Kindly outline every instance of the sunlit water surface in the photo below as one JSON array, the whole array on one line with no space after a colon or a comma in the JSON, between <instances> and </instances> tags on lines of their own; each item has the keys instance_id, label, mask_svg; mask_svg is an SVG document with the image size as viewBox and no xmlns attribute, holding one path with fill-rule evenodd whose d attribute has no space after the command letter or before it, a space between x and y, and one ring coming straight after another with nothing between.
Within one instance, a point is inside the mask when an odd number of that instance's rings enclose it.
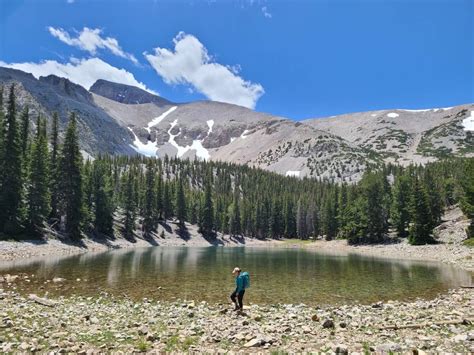
<instances>
[{"instance_id":1,"label":"sunlit water surface","mask_svg":"<svg viewBox=\"0 0 474 355\"><path fill-rule=\"evenodd\" d=\"M286 303L315 305L349 303L369 303L381 300L407 300L419 297L431 298L452 287L471 283L471 274L462 270L440 264L398 260L388 260L352 255L336 255L298 249L290 249L235 247L152 247L129 250L125 249L60 258L52 257L42 259L0 263L0 274L29 274L31 282L18 282L19 292L55 295L68 295L72 294L94 296L103 291L119 296L125 296L137 300L143 298L166 300L184 299L217 303L225 302L235 285L230 271L237 265L251 274L251 286L246 295L247 302L263 304ZM58 283L49 282L56 277L65 278L66 282Z\"/></svg>"}]
</instances>

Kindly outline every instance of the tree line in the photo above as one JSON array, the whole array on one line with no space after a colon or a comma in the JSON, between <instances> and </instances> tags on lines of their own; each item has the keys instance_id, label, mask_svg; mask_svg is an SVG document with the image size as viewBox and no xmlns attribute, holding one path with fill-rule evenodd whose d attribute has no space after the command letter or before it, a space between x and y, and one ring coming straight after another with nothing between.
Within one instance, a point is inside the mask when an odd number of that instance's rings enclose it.
<instances>
[{"instance_id":1,"label":"tree line","mask_svg":"<svg viewBox=\"0 0 474 355\"><path fill-rule=\"evenodd\" d=\"M40 238L46 230L55 230L77 240L89 233L105 237L119 235L132 239L137 233L146 237L156 232L159 225L174 220L182 231L186 229L186 223L198 225L201 233L209 238L214 238L217 232L238 236L250 236L258 238L296 238L305 239L321 236L327 239L342 238L353 244L382 242L390 231L414 244L433 243L433 229L440 224L444 208L458 204L472 221L474 210L474 158L460 158L431 163L424 166L413 165L406 167L391 165L368 169L357 184L335 184L328 180L286 177L259 169L222 162L187 160L166 157L162 159L137 156L100 155L93 159L83 159L79 146L76 114L71 112L68 126L61 140L59 134L58 115L54 113L50 128L44 116L35 117L34 134L30 133L31 118L27 106L17 113L14 85L10 85L7 102L3 103L3 87L0 96L0 234L4 238L36 235ZM474 228L471 222L468 236L473 237Z\"/></svg>"}]
</instances>

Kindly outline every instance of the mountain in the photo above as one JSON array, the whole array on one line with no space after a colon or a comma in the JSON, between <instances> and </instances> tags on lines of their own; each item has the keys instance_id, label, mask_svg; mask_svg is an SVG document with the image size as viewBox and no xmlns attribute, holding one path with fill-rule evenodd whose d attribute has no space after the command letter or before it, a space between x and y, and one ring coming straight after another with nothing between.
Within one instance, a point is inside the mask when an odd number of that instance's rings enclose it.
<instances>
[{"instance_id":1,"label":"mountain","mask_svg":"<svg viewBox=\"0 0 474 355\"><path fill-rule=\"evenodd\" d=\"M398 163L404 165L414 162L423 163L451 156L474 156L474 129L466 125L474 110L474 104L467 104L454 107L440 108L421 110L406 110L400 109L375 111L349 114L328 118L307 120L303 122L315 128L330 132L357 145L374 151L381 155L385 161Z\"/></svg>"},{"instance_id":2,"label":"mountain","mask_svg":"<svg viewBox=\"0 0 474 355\"><path fill-rule=\"evenodd\" d=\"M36 79L31 75L15 69L0 68L0 83L7 85L16 83L20 106L28 105L33 115L41 114L49 118L55 110L60 114L60 130L65 131L69 111L77 111L82 151L92 156L99 153L126 154L130 155L139 153L150 156L209 159L250 165L290 176L327 178L337 181L358 181L368 165L376 165L385 161L404 165L413 162L423 163L448 156L474 156L473 132L465 127L474 105L470 104L451 108L413 111L407 110L385 110L350 114L327 118L303 120L299 122L282 117L257 112L236 105L210 101L201 101L186 103L174 103L159 96L136 87L99 80L88 90L63 78L52 75Z\"/></svg>"}]
</instances>

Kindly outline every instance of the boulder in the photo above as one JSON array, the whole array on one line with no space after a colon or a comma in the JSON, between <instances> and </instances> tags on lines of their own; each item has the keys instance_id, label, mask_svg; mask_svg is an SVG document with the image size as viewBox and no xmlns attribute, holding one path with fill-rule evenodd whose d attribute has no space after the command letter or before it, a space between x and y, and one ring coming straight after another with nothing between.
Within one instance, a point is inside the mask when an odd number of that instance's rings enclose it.
<instances>
[{"instance_id":1,"label":"boulder","mask_svg":"<svg viewBox=\"0 0 474 355\"><path fill-rule=\"evenodd\" d=\"M244 347L248 348L253 347L258 347L262 345L262 341L261 340L257 338L254 338L248 341L248 342L244 344Z\"/></svg>"},{"instance_id":2,"label":"boulder","mask_svg":"<svg viewBox=\"0 0 474 355\"><path fill-rule=\"evenodd\" d=\"M335 327L334 322L334 321L330 319L326 319L322 324L322 327L326 329L333 328Z\"/></svg>"},{"instance_id":3,"label":"boulder","mask_svg":"<svg viewBox=\"0 0 474 355\"><path fill-rule=\"evenodd\" d=\"M335 354L348 355L349 353L347 345L339 344L335 346L334 349Z\"/></svg>"}]
</instances>

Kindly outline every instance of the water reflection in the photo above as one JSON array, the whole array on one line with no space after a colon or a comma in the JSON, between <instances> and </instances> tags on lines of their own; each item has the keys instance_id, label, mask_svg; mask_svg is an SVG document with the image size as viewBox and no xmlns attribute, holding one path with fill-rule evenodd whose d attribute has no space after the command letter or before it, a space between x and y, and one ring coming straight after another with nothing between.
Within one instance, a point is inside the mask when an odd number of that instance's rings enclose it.
<instances>
[{"instance_id":1,"label":"water reflection","mask_svg":"<svg viewBox=\"0 0 474 355\"><path fill-rule=\"evenodd\" d=\"M68 281L61 285L48 284L45 289L52 294L76 294L93 295L101 291L137 298L145 297L170 300L178 298L225 302L233 287L233 280L230 272L236 264L251 272L252 284L247 300L257 303L304 303L311 304L351 302L371 302L383 299L411 299L417 297L431 297L454 286L471 283L471 274L459 269L434 263L402 260L387 260L351 254L347 255L329 254L296 249L235 248L209 247L202 248L182 247L154 247L129 250L115 250L103 253L91 253L65 258L50 258L0 263L0 273L22 273L35 274L34 282L22 286L24 292L33 292L48 279L60 276ZM87 280L79 283L76 279Z\"/></svg>"}]
</instances>

